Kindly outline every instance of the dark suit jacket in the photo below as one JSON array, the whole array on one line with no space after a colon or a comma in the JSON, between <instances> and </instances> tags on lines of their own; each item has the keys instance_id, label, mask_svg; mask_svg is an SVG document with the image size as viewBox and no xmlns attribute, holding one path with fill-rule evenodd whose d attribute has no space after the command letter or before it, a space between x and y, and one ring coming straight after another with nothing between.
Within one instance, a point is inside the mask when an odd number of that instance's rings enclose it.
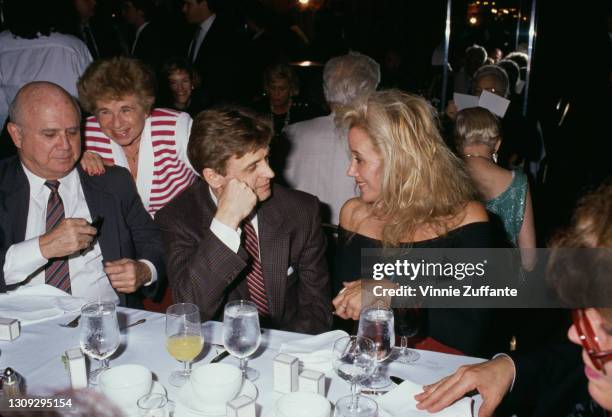
<instances>
[{"instance_id":1,"label":"dark suit jacket","mask_svg":"<svg viewBox=\"0 0 612 417\"><path fill-rule=\"evenodd\" d=\"M516 366L516 377L513 389L507 396L496 414L501 416L515 414L536 417L544 417L557 416L561 417L596 416L607 417L607 413L590 398L587 387L588 381L584 373L584 365L582 361L581 348L574 344L566 341L549 345L533 351L511 354Z\"/></svg>"},{"instance_id":2,"label":"dark suit jacket","mask_svg":"<svg viewBox=\"0 0 612 417\"><path fill-rule=\"evenodd\" d=\"M269 326L285 330L316 334L330 329L332 311L329 276L325 259L325 240L320 222L318 199L308 194L274 185L272 197L262 203L257 211L260 248L263 271L270 312ZM199 306L203 320L221 320L224 306L229 300L248 299L248 289L244 272L249 257L242 246L236 254L229 248L208 228L217 210L205 181L199 180L156 214L155 220L161 228L164 242L169 281L176 302L190 302ZM286 275L291 265L293 273Z\"/></svg>"},{"instance_id":3,"label":"dark suit jacket","mask_svg":"<svg viewBox=\"0 0 612 417\"><path fill-rule=\"evenodd\" d=\"M154 71L159 71L164 62L169 56L169 48L167 39L164 35L162 27L153 22L149 22L140 33L132 54L133 57L141 60L150 66Z\"/></svg>"},{"instance_id":4,"label":"dark suit jacket","mask_svg":"<svg viewBox=\"0 0 612 417\"><path fill-rule=\"evenodd\" d=\"M230 21L218 14L203 40L197 54L194 65L201 77L200 93L204 96L206 102L216 104L239 101L244 93L243 88L244 82L241 73L242 68L241 58L245 52L242 40L234 29ZM190 43L188 43L184 53L188 56Z\"/></svg>"},{"instance_id":5,"label":"dark suit jacket","mask_svg":"<svg viewBox=\"0 0 612 417\"><path fill-rule=\"evenodd\" d=\"M104 261L112 261L124 258L149 260L156 268L158 275L158 283L165 279L165 270L163 262L163 248L159 231L144 208L128 170L118 167L106 167L106 173L100 176L89 176L77 167L86 201L92 217L99 216L104 219L98 238ZM4 265L6 253L11 245L25 240L29 202L29 183L17 156L0 161L0 265ZM121 305L131 307L142 307L141 298L143 294L149 296L156 290L157 284L147 287L143 287L137 293L128 295L118 293ZM2 268L0 268L0 292L7 291Z\"/></svg>"}]
</instances>

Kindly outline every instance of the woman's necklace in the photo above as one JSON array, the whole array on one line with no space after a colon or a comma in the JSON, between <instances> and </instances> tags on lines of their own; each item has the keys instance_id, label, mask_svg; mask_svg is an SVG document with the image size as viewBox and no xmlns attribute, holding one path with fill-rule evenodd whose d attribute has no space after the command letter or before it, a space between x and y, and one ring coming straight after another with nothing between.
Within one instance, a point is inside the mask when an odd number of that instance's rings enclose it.
<instances>
[{"instance_id":1,"label":"woman's necklace","mask_svg":"<svg viewBox=\"0 0 612 417\"><path fill-rule=\"evenodd\" d=\"M282 127L279 132L275 132L273 133L278 134L286 127L287 127L290 121L290 115L292 104L291 102L290 102L285 113L282 125ZM274 124L275 117L280 115L283 113L275 113L272 108L271 106L270 109L271 117Z\"/></svg>"},{"instance_id":2,"label":"woman's necklace","mask_svg":"<svg viewBox=\"0 0 612 417\"><path fill-rule=\"evenodd\" d=\"M463 156L468 157L476 157L485 159L490 160L493 158L487 156L476 154L466 154Z\"/></svg>"}]
</instances>

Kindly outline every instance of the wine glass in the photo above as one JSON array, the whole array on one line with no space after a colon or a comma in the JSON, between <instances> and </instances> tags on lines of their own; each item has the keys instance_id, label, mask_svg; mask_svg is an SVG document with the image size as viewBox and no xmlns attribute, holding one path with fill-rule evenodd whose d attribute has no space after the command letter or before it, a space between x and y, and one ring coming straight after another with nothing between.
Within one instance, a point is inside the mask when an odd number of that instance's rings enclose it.
<instances>
[{"instance_id":1,"label":"wine glass","mask_svg":"<svg viewBox=\"0 0 612 417\"><path fill-rule=\"evenodd\" d=\"M394 308L395 320L395 330L397 335L400 336L400 351L396 360L404 364L415 362L420 358L420 354L414 350L408 348L408 338L413 337L418 333L420 322L420 309L415 307L409 308Z\"/></svg>"},{"instance_id":2,"label":"wine glass","mask_svg":"<svg viewBox=\"0 0 612 417\"><path fill-rule=\"evenodd\" d=\"M368 379L374 371L376 366L376 348L374 342L370 339L366 337L356 336L346 336L335 341L333 348L333 367L338 376L351 383L351 395L347 400L339 401L336 405L337 415L353 417L364 417L372 415L372 410L376 409L376 403L365 397L360 396L358 392L358 384Z\"/></svg>"},{"instance_id":3,"label":"wine glass","mask_svg":"<svg viewBox=\"0 0 612 417\"><path fill-rule=\"evenodd\" d=\"M254 382L259 376L259 372L252 368L247 367L248 357L254 353L259 347L261 340L261 335L258 311L256 305L250 301L240 300L229 302L224 308L223 335L224 345L227 351L232 355L240 359L240 368L244 378Z\"/></svg>"},{"instance_id":4,"label":"wine glass","mask_svg":"<svg viewBox=\"0 0 612 417\"><path fill-rule=\"evenodd\" d=\"M341 398L335 403L333 417L378 417L378 404L373 400L366 397L361 397L359 400L359 404L362 408L358 411L352 410L350 407L354 398L350 395ZM365 406L367 403L367 409Z\"/></svg>"},{"instance_id":5,"label":"wine glass","mask_svg":"<svg viewBox=\"0 0 612 417\"><path fill-rule=\"evenodd\" d=\"M376 360L379 364L376 369L373 375L361 385L373 390L377 390L385 388L391 385L391 381L388 376L382 374L380 364L390 356L395 342L393 310L383 305L376 305L378 306L367 307L363 309L360 315L358 334L360 336L367 337L373 341L375 345L376 355Z\"/></svg>"},{"instance_id":6,"label":"wine glass","mask_svg":"<svg viewBox=\"0 0 612 417\"><path fill-rule=\"evenodd\" d=\"M180 303L169 306L166 311L166 347L171 356L183 363L183 369L173 372L169 379L170 384L177 387L183 386L188 380L191 374L191 363L202 350L204 343L200 320L200 312L198 306L188 303Z\"/></svg>"},{"instance_id":7,"label":"wine glass","mask_svg":"<svg viewBox=\"0 0 612 417\"><path fill-rule=\"evenodd\" d=\"M109 368L109 362L108 358L116 351L120 343L120 334L117 317L115 304L112 302L103 302L99 301L86 304L81 310L80 329L80 346L82 351L91 358L94 358L101 362L100 366L94 371L90 372L88 381L90 385L97 385L98 378L100 374Z\"/></svg>"}]
</instances>

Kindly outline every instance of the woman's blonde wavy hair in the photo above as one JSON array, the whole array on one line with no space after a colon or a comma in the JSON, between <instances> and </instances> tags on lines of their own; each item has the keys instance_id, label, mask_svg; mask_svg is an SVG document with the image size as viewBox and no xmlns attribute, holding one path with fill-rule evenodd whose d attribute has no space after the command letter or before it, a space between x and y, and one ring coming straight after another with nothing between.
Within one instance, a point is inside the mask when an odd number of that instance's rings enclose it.
<instances>
[{"instance_id":1,"label":"woman's blonde wavy hair","mask_svg":"<svg viewBox=\"0 0 612 417\"><path fill-rule=\"evenodd\" d=\"M383 247L397 246L405 236L412 236L419 225L430 225L441 235L449 231L448 221L459 214L468 202L476 198L476 193L462 161L451 152L440 135L435 111L423 98L396 90L375 92L338 112L337 123L348 129L355 127L365 130L383 160L382 194L374 204L372 215L386 220L382 233Z\"/></svg>"}]
</instances>

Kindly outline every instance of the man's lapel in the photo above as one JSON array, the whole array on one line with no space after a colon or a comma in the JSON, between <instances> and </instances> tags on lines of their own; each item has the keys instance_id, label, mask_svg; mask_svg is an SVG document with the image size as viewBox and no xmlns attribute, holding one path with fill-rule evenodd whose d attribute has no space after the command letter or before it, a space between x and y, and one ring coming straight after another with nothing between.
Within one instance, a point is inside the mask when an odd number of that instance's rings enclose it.
<instances>
[{"instance_id":1,"label":"man's lapel","mask_svg":"<svg viewBox=\"0 0 612 417\"><path fill-rule=\"evenodd\" d=\"M284 222L284 217L282 213L275 204L272 197L269 201L264 202L257 213L260 250L262 267L269 303L270 312L272 316L278 316L282 314L285 301L287 270L289 266L290 236L282 227Z\"/></svg>"},{"instance_id":2,"label":"man's lapel","mask_svg":"<svg viewBox=\"0 0 612 417\"><path fill-rule=\"evenodd\" d=\"M113 197L105 188L101 182L85 173L78 167L83 192L93 221L98 216L103 218L102 229L99 231L98 238L104 261L110 261L117 260L122 258L119 236L118 224L120 224L113 209L114 202Z\"/></svg>"},{"instance_id":3,"label":"man's lapel","mask_svg":"<svg viewBox=\"0 0 612 417\"><path fill-rule=\"evenodd\" d=\"M7 175L7 178L14 178L7 188L0 191L3 195L0 199L2 206L0 209L7 216L5 220L9 219L14 226L11 241L13 243L25 241L25 235L27 224L27 220L29 208L29 198L30 190L29 183L21 165L20 159L15 156L11 166L12 175Z\"/></svg>"}]
</instances>

